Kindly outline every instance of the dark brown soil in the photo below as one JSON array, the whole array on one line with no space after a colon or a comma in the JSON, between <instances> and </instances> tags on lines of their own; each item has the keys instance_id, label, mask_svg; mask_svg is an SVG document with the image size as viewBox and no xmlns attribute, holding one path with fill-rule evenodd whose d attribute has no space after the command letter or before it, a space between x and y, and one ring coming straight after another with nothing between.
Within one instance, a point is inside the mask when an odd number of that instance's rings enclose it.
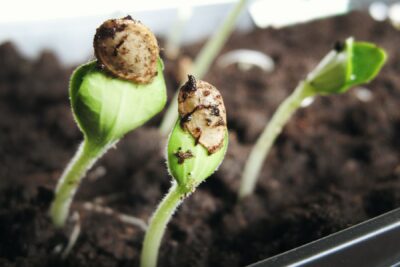
<instances>
[{"instance_id":1,"label":"dark brown soil","mask_svg":"<svg viewBox=\"0 0 400 267\"><path fill-rule=\"evenodd\" d=\"M213 67L206 79L222 91L226 103L231 134L229 151L219 171L205 182L180 208L169 226L161 249L160 266L242 266L293 248L400 206L400 49L400 34L387 23L375 23L365 14L356 13L350 16L339 17L279 30L259 30L243 35L235 34L223 51L239 48L257 49L270 55L277 61L274 73L265 74L257 69L242 73L234 65L225 70ZM84 203L96 201L117 211L147 220L170 185L157 128L161 115L127 136L95 166L81 186L72 209L80 213L81 233L71 253L65 261L61 260L56 248L65 246L75 222L70 222L64 231L55 231L47 215L53 189L60 174L80 142L82 137L72 119L67 96L67 82L72 69L63 69L51 53L46 52L36 61L26 60L17 53L11 44L2 44L0 51L0 266L33 267L37 266L82 267L137 266L144 233L140 228L120 221L112 216L84 209ZM373 41L387 49L390 59L378 78L366 87L372 90L373 100L364 103L356 97L356 89L344 95L318 98L312 106L298 111L278 139L264 167L255 195L240 203L236 202L236 194L243 165L250 148L275 109L284 98L331 47L334 42L352 35L361 40ZM174 63L166 62L170 97L177 84L172 78ZM201 45L185 48L184 54L193 56Z\"/></svg>"}]
</instances>

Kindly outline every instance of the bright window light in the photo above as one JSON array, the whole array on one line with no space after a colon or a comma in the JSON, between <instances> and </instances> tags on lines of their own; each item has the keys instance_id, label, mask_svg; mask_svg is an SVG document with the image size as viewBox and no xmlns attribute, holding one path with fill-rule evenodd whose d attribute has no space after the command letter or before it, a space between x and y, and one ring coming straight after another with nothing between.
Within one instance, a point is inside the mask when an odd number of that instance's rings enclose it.
<instances>
[{"instance_id":1,"label":"bright window light","mask_svg":"<svg viewBox=\"0 0 400 267\"><path fill-rule=\"evenodd\" d=\"M7 5L2 5L0 12L0 23L35 21L40 21L52 19L69 18L105 15L110 13L123 14L130 12L136 12L159 9L175 8L184 5L200 6L205 5L227 3L234 2L234 0L152 0L118 0L114 1L104 0L89 1L75 0L62 1L46 0L37 0L33 1L27 0L15 0L7 2Z\"/></svg>"},{"instance_id":2,"label":"bright window light","mask_svg":"<svg viewBox=\"0 0 400 267\"><path fill-rule=\"evenodd\" d=\"M305 22L310 20L344 13L348 10L349 4L349 0L281 0L277 1L265 0L259 0L251 4L249 9L255 23L259 27L263 28L269 26L277 27L277 28L286 26L301 22Z\"/></svg>"},{"instance_id":3,"label":"bright window light","mask_svg":"<svg viewBox=\"0 0 400 267\"><path fill-rule=\"evenodd\" d=\"M388 7L385 3L381 2L373 2L369 7L369 12L372 18L377 21L383 21L387 19L388 13Z\"/></svg>"}]
</instances>

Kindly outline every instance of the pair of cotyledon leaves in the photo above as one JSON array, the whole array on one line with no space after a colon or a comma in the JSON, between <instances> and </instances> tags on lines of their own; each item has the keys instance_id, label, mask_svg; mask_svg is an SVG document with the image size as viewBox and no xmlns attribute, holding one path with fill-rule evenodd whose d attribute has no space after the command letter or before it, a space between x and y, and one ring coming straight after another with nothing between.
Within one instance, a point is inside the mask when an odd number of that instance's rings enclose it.
<instances>
[{"instance_id":1,"label":"pair of cotyledon leaves","mask_svg":"<svg viewBox=\"0 0 400 267\"><path fill-rule=\"evenodd\" d=\"M162 110L167 100L162 61L158 61L158 73L151 83L142 85L112 77L97 67L96 62L91 62L78 68L73 74L70 85L70 92L71 104L75 118L87 141L94 150L115 143L127 133L140 126ZM386 55L383 50L370 43L358 42L348 39L345 43L343 49L339 51L333 50L323 59L313 72L309 74L306 80L311 86L310 95L343 93L353 86L369 82L376 76L386 60ZM215 153L210 155L204 147L195 143L194 138L177 123L171 133L167 149L168 165L169 170L184 192L190 193L200 183L214 172L224 158L228 143L228 134L226 134L223 147ZM190 151L193 156L180 163L175 154L179 151Z\"/></svg>"}]
</instances>

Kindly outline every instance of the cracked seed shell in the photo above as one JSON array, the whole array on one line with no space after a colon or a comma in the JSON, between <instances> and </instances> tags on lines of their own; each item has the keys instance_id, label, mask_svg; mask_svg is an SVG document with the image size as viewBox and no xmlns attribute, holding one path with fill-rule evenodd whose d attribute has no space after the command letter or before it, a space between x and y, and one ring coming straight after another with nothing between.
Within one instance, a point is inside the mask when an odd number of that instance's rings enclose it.
<instances>
[{"instance_id":1,"label":"cracked seed shell","mask_svg":"<svg viewBox=\"0 0 400 267\"><path fill-rule=\"evenodd\" d=\"M157 74L157 61L159 54L159 48L155 36L148 28L138 21L134 20L130 16L120 19L111 19L104 22L97 30L94 39L94 46L95 54L101 66L114 75L122 79L132 81L136 83L145 84L150 83Z\"/></svg>"},{"instance_id":2,"label":"cracked seed shell","mask_svg":"<svg viewBox=\"0 0 400 267\"><path fill-rule=\"evenodd\" d=\"M222 97L219 91L215 87L208 83L200 80L197 81L193 76L189 75L188 81L181 87L178 98L178 109L181 119L181 127L186 130L195 138L196 142L204 146L210 154L217 152L223 144L227 128L226 124L226 112Z\"/></svg>"}]
</instances>

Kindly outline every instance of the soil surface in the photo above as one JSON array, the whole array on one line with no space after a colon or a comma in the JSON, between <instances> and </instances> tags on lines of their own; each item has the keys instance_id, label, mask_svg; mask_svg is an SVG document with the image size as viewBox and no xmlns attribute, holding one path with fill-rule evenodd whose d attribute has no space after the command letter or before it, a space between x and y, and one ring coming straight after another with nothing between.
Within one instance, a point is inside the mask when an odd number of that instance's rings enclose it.
<instances>
[{"instance_id":1,"label":"soil surface","mask_svg":"<svg viewBox=\"0 0 400 267\"><path fill-rule=\"evenodd\" d=\"M205 79L221 90L226 104L230 131L230 146L225 161L218 171L204 183L180 207L169 226L161 248L159 266L190 266L194 267L215 266L242 266L285 251L342 229L400 206L400 49L400 33L385 22L374 22L365 13L347 15L278 30L272 29L259 30L246 34L234 34L222 52L240 48L254 49L267 53L275 60L276 68L272 73L264 73L258 69L243 71L234 66L223 69L214 66ZM62 67L52 53L46 51L35 61L24 59L9 42L0 46L0 266L115 267L138 266L140 251L144 233L140 227L119 219L118 213L131 215L146 221L170 185L163 154L164 148L157 130L161 115L127 136L95 166L82 183L73 205L71 214L75 214L65 229L57 231L51 225L47 214L55 185L59 176L81 141L82 137L74 122L70 111L67 93L68 81L72 68ZM386 49L390 58L379 77L370 84L341 95L317 98L312 105L297 112L278 139L264 166L255 194L239 203L236 199L240 175L250 148L277 106L331 48L333 43L349 36L375 42ZM73 229L77 229L79 216L80 236L65 261L60 258ZM178 85L174 78L176 62L165 62L170 98ZM198 44L184 49L182 54L193 57L202 45ZM372 98L365 98L365 88Z\"/></svg>"}]
</instances>

